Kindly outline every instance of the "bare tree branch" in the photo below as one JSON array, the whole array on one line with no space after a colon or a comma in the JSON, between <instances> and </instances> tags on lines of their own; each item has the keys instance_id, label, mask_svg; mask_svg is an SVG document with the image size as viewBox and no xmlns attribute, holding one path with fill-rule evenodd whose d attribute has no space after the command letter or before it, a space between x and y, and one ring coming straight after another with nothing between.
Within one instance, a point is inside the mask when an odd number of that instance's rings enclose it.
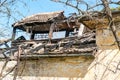
<instances>
[{"instance_id":1,"label":"bare tree branch","mask_svg":"<svg viewBox=\"0 0 120 80\"><path fill-rule=\"evenodd\" d=\"M119 49L120 49L119 44L119 42L117 38L115 25L114 22L111 11L111 9L110 9L108 0L101 0L103 3L104 9L105 7L105 12L107 15L109 22L109 26L113 34L113 36L114 36L117 43Z\"/></svg>"},{"instance_id":2,"label":"bare tree branch","mask_svg":"<svg viewBox=\"0 0 120 80\"><path fill-rule=\"evenodd\" d=\"M84 14L84 10L83 12L79 7L78 9L78 2L77 5L74 5L68 2L70 1L68 0L66 2L58 0L50 0L52 1L64 4L76 9L79 13Z\"/></svg>"}]
</instances>

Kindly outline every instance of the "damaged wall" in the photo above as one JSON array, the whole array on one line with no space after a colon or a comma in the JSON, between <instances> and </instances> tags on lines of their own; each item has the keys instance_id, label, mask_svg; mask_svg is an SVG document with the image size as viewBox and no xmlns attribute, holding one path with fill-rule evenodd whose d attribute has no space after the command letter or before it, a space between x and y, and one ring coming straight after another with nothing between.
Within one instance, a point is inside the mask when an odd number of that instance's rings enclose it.
<instances>
[{"instance_id":1,"label":"damaged wall","mask_svg":"<svg viewBox=\"0 0 120 80\"><path fill-rule=\"evenodd\" d=\"M115 40L115 38L112 33L111 29L107 26L99 26L101 27L97 27L96 32L96 42L98 47L98 51L96 55L95 54L95 59L90 66L88 70L88 72L84 78L84 79L81 80L120 80L120 51ZM118 23L117 22L116 31L117 38L120 42L119 35L120 37L120 27Z\"/></svg>"},{"instance_id":2,"label":"damaged wall","mask_svg":"<svg viewBox=\"0 0 120 80\"><path fill-rule=\"evenodd\" d=\"M70 79L74 80L82 78L86 73L88 67L93 60L95 58L92 56L81 56L77 57L65 57L43 58L39 58L39 60L28 60L26 61L24 60L20 62L19 71L17 80L70 80ZM5 69L4 70L3 74L0 75L3 76L12 69L12 67L17 63L14 61L9 61L9 63ZM4 78L3 80L12 80L13 72L11 73ZM4 63L3 61L0 61L0 67L1 65L0 69L1 69Z\"/></svg>"}]
</instances>

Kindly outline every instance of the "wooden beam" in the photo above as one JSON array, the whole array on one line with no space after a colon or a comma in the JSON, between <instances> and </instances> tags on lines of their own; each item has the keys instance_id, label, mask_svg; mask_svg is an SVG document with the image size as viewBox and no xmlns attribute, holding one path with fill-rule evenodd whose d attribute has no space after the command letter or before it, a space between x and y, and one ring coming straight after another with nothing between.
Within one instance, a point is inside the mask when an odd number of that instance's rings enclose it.
<instances>
[{"instance_id":1,"label":"wooden beam","mask_svg":"<svg viewBox=\"0 0 120 80\"><path fill-rule=\"evenodd\" d=\"M34 40L35 32L33 31L31 35L31 40Z\"/></svg>"},{"instance_id":2,"label":"wooden beam","mask_svg":"<svg viewBox=\"0 0 120 80\"><path fill-rule=\"evenodd\" d=\"M66 37L68 37L70 32L69 28L68 30L66 30L65 38Z\"/></svg>"},{"instance_id":3,"label":"wooden beam","mask_svg":"<svg viewBox=\"0 0 120 80\"><path fill-rule=\"evenodd\" d=\"M15 40L16 30L16 28L13 28L12 39L12 41Z\"/></svg>"},{"instance_id":4,"label":"wooden beam","mask_svg":"<svg viewBox=\"0 0 120 80\"><path fill-rule=\"evenodd\" d=\"M85 30L85 26L82 24L81 23L78 31L78 37L81 37L83 34Z\"/></svg>"}]
</instances>

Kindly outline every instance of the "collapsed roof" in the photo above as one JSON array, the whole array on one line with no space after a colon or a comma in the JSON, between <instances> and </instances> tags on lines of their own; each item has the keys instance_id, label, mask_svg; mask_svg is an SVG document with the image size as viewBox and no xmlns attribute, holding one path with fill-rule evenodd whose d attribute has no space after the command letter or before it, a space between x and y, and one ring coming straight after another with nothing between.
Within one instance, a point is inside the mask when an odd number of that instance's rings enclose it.
<instances>
[{"instance_id":1,"label":"collapsed roof","mask_svg":"<svg viewBox=\"0 0 120 80\"><path fill-rule=\"evenodd\" d=\"M25 59L24 57L33 58L33 57L38 58L38 56L40 57L63 56L72 56L89 55L93 55L94 52L95 54L96 48L97 50L96 43L95 33L94 31L90 31L85 33L81 36L80 37L76 36L75 35L71 37L67 37L60 39L53 39L51 40L51 44L48 43L48 39L46 40L25 40L21 41L17 40L12 41L12 43L13 47L9 50L9 48L6 53L9 54L14 53L14 56L18 56L16 55L21 54L20 58L22 55L23 57ZM20 29L26 31L27 29L31 30L35 32L39 31L40 32L44 32L44 33L49 31L52 23L56 22L58 29L59 27L59 31L61 30L74 29L73 25L74 26L78 25L79 28L80 24L79 25L73 20L72 22L71 20L69 21L67 20L63 13L63 11L60 11L58 12L42 13L30 16L23 19L22 20L17 22L12 25L15 28ZM22 48L23 51L19 53L19 52ZM28 32L30 32L29 30Z\"/></svg>"}]
</instances>

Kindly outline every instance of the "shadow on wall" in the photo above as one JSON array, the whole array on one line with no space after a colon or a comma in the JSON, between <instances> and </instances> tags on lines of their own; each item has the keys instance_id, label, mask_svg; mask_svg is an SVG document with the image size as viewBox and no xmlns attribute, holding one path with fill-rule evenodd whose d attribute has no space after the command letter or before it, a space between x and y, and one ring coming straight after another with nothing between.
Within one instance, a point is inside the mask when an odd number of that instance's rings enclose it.
<instances>
[{"instance_id":1,"label":"shadow on wall","mask_svg":"<svg viewBox=\"0 0 120 80\"><path fill-rule=\"evenodd\" d=\"M80 56L78 57L65 57L49 58L40 58L37 60L33 60L21 61L19 68L19 72L18 76L21 76L25 77L23 76L34 77L60 77L71 78L70 80L73 78L79 78L84 77L85 73L86 75L87 69L94 59L94 57L92 56Z\"/></svg>"}]
</instances>

